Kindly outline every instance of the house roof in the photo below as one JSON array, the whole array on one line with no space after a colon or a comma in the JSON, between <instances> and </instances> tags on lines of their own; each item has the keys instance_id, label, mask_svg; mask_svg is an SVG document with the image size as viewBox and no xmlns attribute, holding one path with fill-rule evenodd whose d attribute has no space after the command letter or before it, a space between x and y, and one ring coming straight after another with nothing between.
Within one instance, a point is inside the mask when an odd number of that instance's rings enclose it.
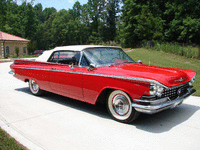
<instances>
[{"instance_id":1,"label":"house roof","mask_svg":"<svg viewBox=\"0 0 200 150\"><path fill-rule=\"evenodd\" d=\"M5 33L1 31L0 32L0 40L11 41L23 41L28 42L31 41L17 36L16 36L6 33Z\"/></svg>"}]
</instances>

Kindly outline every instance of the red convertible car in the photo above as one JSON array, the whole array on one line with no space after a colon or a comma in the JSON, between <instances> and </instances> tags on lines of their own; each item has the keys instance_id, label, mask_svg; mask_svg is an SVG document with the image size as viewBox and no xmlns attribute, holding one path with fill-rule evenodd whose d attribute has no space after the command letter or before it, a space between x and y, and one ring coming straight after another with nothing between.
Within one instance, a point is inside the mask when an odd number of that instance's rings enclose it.
<instances>
[{"instance_id":1,"label":"red convertible car","mask_svg":"<svg viewBox=\"0 0 200 150\"><path fill-rule=\"evenodd\" d=\"M196 72L191 70L159 67L141 64L141 61L136 62L125 53L121 48L117 47L90 45L84 45L80 46L71 46L57 47L52 50L46 51L34 61L26 60L15 60L13 64L11 64L11 73L13 73L16 78L29 83L30 91L35 95L40 95L45 91L51 92L92 104L99 102L105 103L111 116L116 120L122 122L129 123L137 118L140 113L144 113L151 114L159 112L166 109L173 108L182 103L184 99L191 95L196 91L192 88L192 84L195 80Z\"/></svg>"}]
</instances>

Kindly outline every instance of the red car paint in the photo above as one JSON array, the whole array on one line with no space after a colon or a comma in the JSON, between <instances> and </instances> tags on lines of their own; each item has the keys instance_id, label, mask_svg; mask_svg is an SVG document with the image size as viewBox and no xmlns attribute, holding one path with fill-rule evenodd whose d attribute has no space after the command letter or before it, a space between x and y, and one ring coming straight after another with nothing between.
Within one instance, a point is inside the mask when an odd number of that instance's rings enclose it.
<instances>
[{"instance_id":1,"label":"red car paint","mask_svg":"<svg viewBox=\"0 0 200 150\"><path fill-rule=\"evenodd\" d=\"M166 86L170 87L185 83L190 81L192 77L197 73L191 70L179 69L158 67L140 64L127 64L119 65L108 67L100 67L96 70L90 71L86 68L74 67L73 71L70 66L60 64L44 63L33 61L17 60L10 66L15 73L15 77L21 80L32 79L37 82L41 89L76 99L90 103L94 105L99 95L103 90L107 88L118 89L126 92L130 95L132 99L136 98L137 99L141 98L144 94L149 92L149 83L140 81L132 81L124 79L118 79L110 77L92 76L96 74L102 75L121 76L149 79L155 80L161 83ZM71 71L74 73L58 72L56 70ZM77 74L75 72L90 73L90 75ZM174 82L181 77L185 80ZM41 68L43 70L37 70Z\"/></svg>"},{"instance_id":2,"label":"red car paint","mask_svg":"<svg viewBox=\"0 0 200 150\"><path fill-rule=\"evenodd\" d=\"M193 94L196 90L192 88L192 83L195 81L196 71L174 68L167 68L145 65L140 62L135 62L121 49L117 47L112 47L89 45L83 45L81 46L75 46L57 47L54 49L49 51L45 51L42 55L34 60L15 60L13 64L10 66L15 77L23 81L28 82L29 80L29 85L31 92L35 95L40 95L43 90L86 102L92 104L96 104L97 101L106 102L108 110L112 117L116 120L127 123L133 121L138 117L140 112L150 114L156 113L166 109L173 108L182 103L184 99Z\"/></svg>"}]
</instances>

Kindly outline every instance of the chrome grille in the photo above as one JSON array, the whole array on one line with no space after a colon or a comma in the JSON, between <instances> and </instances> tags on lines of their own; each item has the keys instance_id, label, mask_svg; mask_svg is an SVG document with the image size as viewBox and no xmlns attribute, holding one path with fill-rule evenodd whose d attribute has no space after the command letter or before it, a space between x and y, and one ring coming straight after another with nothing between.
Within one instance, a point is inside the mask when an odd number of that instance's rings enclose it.
<instances>
[{"instance_id":1,"label":"chrome grille","mask_svg":"<svg viewBox=\"0 0 200 150\"><path fill-rule=\"evenodd\" d=\"M164 97L168 97L172 100L178 97L179 96L181 96L187 92L187 87L188 89L189 85L188 83L178 86L174 87L172 87L168 89L164 89L163 93L161 97L164 98Z\"/></svg>"}]
</instances>

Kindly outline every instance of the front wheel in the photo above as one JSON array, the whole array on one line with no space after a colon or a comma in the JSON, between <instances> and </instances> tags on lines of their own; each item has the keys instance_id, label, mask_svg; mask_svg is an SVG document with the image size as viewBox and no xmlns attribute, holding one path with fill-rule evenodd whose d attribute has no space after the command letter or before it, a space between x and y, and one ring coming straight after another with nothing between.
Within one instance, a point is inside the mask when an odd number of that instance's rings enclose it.
<instances>
[{"instance_id":1,"label":"front wheel","mask_svg":"<svg viewBox=\"0 0 200 150\"><path fill-rule=\"evenodd\" d=\"M38 96L43 94L43 90L40 89L38 84L33 80L29 80L29 86L31 93Z\"/></svg>"},{"instance_id":2,"label":"front wheel","mask_svg":"<svg viewBox=\"0 0 200 150\"><path fill-rule=\"evenodd\" d=\"M110 114L115 120L126 123L129 123L136 119L139 115L140 113L135 110L131 105L131 101L129 96L125 92L118 90L113 90L115 91L111 92L108 98L107 105L108 110Z\"/></svg>"}]
</instances>

